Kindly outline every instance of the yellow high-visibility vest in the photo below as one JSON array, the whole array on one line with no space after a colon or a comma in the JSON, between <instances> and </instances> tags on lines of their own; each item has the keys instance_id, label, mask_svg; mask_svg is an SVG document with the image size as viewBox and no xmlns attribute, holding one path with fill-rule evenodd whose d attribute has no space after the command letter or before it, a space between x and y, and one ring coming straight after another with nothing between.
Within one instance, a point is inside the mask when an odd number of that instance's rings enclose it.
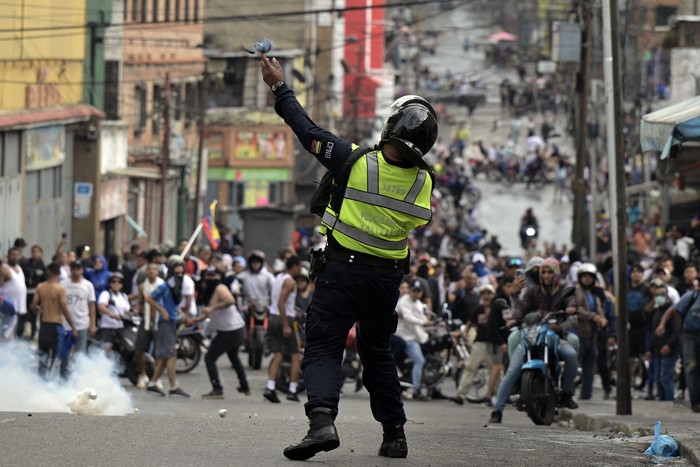
<instances>
[{"instance_id":1,"label":"yellow high-visibility vest","mask_svg":"<svg viewBox=\"0 0 700 467\"><path fill-rule=\"evenodd\" d=\"M419 226L427 224L432 218L431 203L432 179L428 172L417 167L407 168L397 167L386 162L380 151L372 151L362 156L352 166L343 200L339 218L328 203L322 219L322 233L330 233L340 245L350 250L383 258L400 260L407 256L407 238L410 231Z\"/></svg>"}]
</instances>

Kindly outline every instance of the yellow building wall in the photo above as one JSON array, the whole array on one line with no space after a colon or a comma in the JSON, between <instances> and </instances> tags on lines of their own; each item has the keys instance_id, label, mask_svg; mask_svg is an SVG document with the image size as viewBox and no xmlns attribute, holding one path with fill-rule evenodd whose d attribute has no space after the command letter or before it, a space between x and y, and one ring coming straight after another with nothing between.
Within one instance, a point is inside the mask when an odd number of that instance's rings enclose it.
<instances>
[{"instance_id":1,"label":"yellow building wall","mask_svg":"<svg viewBox=\"0 0 700 467\"><path fill-rule=\"evenodd\" d=\"M86 0L4 0L0 17L0 110L13 110L48 107L63 104L76 104L82 101L83 71L85 55L86 26Z\"/></svg>"}]
</instances>

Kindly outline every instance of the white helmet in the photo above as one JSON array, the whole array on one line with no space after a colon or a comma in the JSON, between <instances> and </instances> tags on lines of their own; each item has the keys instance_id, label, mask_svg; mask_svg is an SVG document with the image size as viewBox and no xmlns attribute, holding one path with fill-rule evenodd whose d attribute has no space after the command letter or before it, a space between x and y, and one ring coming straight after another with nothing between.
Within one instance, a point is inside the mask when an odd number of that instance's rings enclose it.
<instances>
[{"instance_id":1,"label":"white helmet","mask_svg":"<svg viewBox=\"0 0 700 467\"><path fill-rule=\"evenodd\" d=\"M584 263L579 267L577 271L577 275L579 278L584 274L589 274L593 276L595 278L597 275L597 269L595 265L591 263Z\"/></svg>"}]
</instances>

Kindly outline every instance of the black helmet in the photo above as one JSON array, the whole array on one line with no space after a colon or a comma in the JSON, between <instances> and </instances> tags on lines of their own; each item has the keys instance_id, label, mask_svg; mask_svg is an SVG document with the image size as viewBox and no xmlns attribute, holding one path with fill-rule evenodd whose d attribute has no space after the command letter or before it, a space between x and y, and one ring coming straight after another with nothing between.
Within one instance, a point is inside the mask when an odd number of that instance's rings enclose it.
<instances>
[{"instance_id":1,"label":"black helmet","mask_svg":"<svg viewBox=\"0 0 700 467\"><path fill-rule=\"evenodd\" d=\"M416 95L406 95L394 101L391 106L391 114L387 120L381 135L380 146L386 143L396 146L404 156L420 168L430 171L433 169L422 159L433 146L437 138L438 133L437 116L435 111L425 99Z\"/></svg>"}]
</instances>

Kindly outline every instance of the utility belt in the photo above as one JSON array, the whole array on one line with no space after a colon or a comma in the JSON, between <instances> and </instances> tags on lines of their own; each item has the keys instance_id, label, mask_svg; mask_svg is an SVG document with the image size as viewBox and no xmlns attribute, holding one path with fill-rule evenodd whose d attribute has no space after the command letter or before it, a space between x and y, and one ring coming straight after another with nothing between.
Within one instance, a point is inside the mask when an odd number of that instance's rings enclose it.
<instances>
[{"instance_id":1,"label":"utility belt","mask_svg":"<svg viewBox=\"0 0 700 467\"><path fill-rule=\"evenodd\" d=\"M332 261L350 264L367 266L393 270L406 270L408 263L408 258L397 260L382 258L357 252L334 249L327 247L325 250L311 250L311 260L309 278L314 280L325 264Z\"/></svg>"}]
</instances>

